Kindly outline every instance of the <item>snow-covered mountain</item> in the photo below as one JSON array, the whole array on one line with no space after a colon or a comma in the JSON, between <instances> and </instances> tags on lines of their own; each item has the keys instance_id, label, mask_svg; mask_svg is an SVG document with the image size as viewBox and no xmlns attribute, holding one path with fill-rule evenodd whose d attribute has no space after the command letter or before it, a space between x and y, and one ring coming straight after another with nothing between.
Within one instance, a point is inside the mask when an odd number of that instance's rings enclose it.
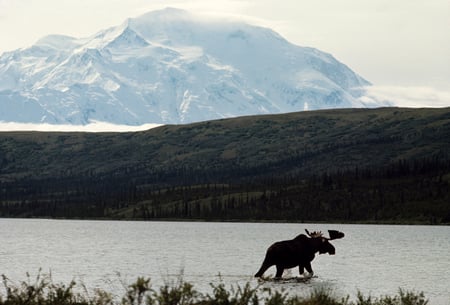
<instances>
[{"instance_id":1,"label":"snow-covered mountain","mask_svg":"<svg viewBox=\"0 0 450 305\"><path fill-rule=\"evenodd\" d=\"M0 56L0 121L13 122L39 122L65 124L86 124L92 121L99 121L131 125L138 125L146 123L185 123L220 118L254 114L277 113L328 108L363 107L357 88L370 84L330 55L315 49L293 45L272 30L235 21L206 20L179 9L165 9L127 20L121 25L104 30L90 37L81 39L55 35L45 37L29 48L5 53Z\"/></svg>"}]
</instances>

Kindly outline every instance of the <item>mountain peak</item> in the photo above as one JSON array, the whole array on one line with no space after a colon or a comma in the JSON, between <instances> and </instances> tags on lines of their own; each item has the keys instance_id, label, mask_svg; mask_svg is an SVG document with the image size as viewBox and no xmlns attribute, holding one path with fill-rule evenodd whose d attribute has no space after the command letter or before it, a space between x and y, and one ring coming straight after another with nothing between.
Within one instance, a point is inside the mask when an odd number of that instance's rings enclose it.
<instances>
[{"instance_id":1,"label":"mountain peak","mask_svg":"<svg viewBox=\"0 0 450 305\"><path fill-rule=\"evenodd\" d=\"M128 19L122 26L114 30L114 35L106 45L105 47L111 49L118 49L116 48L125 49L135 49L145 47L150 45L150 43L132 29L129 24Z\"/></svg>"},{"instance_id":2,"label":"mountain peak","mask_svg":"<svg viewBox=\"0 0 450 305\"><path fill-rule=\"evenodd\" d=\"M176 19L183 19L192 18L193 14L188 11L182 9L171 7L166 7L166 8L158 10L151 11L144 14L134 19L137 19L143 21L148 20L161 22L162 21L170 21Z\"/></svg>"},{"instance_id":3,"label":"mountain peak","mask_svg":"<svg viewBox=\"0 0 450 305\"><path fill-rule=\"evenodd\" d=\"M99 32L90 37L77 39L65 36L51 35L43 38L28 50L19 50L0 56L0 121L21 120L25 122L40 122L86 124L93 120L120 124L137 125L148 123L184 123L236 116L331 108L362 107L358 93L352 88L368 85L366 81L337 60L331 55L316 49L293 45L272 30L237 21L230 21L202 18L180 9L167 8L128 19L120 25Z\"/></svg>"}]
</instances>

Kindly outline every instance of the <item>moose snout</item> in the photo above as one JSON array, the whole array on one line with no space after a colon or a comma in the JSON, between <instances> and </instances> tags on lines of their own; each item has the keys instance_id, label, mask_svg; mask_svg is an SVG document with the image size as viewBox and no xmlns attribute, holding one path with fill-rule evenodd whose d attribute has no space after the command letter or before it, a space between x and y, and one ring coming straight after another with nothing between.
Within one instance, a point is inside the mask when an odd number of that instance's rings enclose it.
<instances>
[{"instance_id":1,"label":"moose snout","mask_svg":"<svg viewBox=\"0 0 450 305\"><path fill-rule=\"evenodd\" d=\"M327 253L330 255L335 255L335 247L333 245L329 244L328 245L326 252Z\"/></svg>"},{"instance_id":2,"label":"moose snout","mask_svg":"<svg viewBox=\"0 0 450 305\"><path fill-rule=\"evenodd\" d=\"M322 254L329 253L327 254L333 255L335 254L335 250L334 246L327 242L326 244L322 246L319 250L319 253Z\"/></svg>"}]
</instances>

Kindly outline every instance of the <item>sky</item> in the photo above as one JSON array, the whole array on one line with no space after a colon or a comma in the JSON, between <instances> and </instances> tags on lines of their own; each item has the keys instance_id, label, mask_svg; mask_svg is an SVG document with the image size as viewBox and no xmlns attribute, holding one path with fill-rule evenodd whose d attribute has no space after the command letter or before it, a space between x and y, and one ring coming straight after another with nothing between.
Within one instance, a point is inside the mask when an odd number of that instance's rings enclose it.
<instances>
[{"instance_id":1,"label":"sky","mask_svg":"<svg viewBox=\"0 0 450 305\"><path fill-rule=\"evenodd\" d=\"M271 28L294 44L316 48L331 54L374 85L368 92L368 96L379 97L393 96L411 106L450 106L450 0L287 0L92 0L0 0L0 53L30 46L40 38L49 34L60 34L78 37L86 37L108 27L121 24L126 18L139 16L149 11L171 7L179 8L202 14L212 14L230 16L244 19L251 23Z\"/></svg>"}]
</instances>

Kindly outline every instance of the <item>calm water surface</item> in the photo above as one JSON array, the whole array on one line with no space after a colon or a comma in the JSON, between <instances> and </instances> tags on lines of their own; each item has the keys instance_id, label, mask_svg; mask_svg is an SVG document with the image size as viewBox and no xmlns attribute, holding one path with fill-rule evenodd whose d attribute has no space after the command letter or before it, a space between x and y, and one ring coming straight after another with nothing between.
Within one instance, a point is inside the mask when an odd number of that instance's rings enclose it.
<instances>
[{"instance_id":1,"label":"calm water surface","mask_svg":"<svg viewBox=\"0 0 450 305\"><path fill-rule=\"evenodd\" d=\"M267 247L273 242L292 238L308 229L325 231L329 229L341 230L347 235L344 239L332 241L336 248L336 256L318 255L312 264L317 277L306 283L265 283L264 285L286 289L294 293L303 294L322 286L331 288L339 295L356 295L357 291L376 296L397 293L400 287L408 290L423 291L430 300L430 304L450 305L450 227L434 226L341 225L311 224L229 223L175 222L136 222L0 219L0 272L14 281L25 280L27 271L34 276L41 267L43 273L51 273L54 281L68 283L72 278L91 288L100 287L108 290L122 282L129 283L139 276L150 276L155 286L168 280L175 279L182 273L185 280L192 282L197 289L203 291L210 289L209 283L243 284L249 281L257 283L253 276L262 262ZM297 276L297 269L293 269L284 276ZM274 275L276 270L273 266L265 275Z\"/></svg>"}]
</instances>

